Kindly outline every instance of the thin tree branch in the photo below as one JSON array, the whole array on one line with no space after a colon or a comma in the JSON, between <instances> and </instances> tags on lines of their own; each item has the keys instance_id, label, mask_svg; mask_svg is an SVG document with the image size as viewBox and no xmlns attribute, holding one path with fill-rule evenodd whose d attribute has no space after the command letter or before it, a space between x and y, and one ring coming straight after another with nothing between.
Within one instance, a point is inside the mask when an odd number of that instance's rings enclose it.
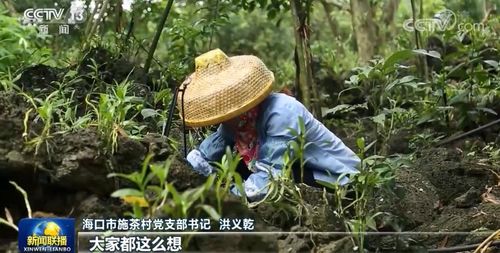
<instances>
[{"instance_id":1,"label":"thin tree branch","mask_svg":"<svg viewBox=\"0 0 500 253\"><path fill-rule=\"evenodd\" d=\"M219 0L216 0L215 11L215 12L212 16L212 22L216 20L218 18L219 12ZM209 41L208 50L212 49L211 48L213 39L214 31L215 30L214 27L211 27L211 33Z\"/></svg>"},{"instance_id":2,"label":"thin tree branch","mask_svg":"<svg viewBox=\"0 0 500 253\"><path fill-rule=\"evenodd\" d=\"M98 26L101 20L104 16L104 14L108 6L109 2L109 0L104 0L99 11L98 17L97 18L94 22L91 28L87 37L87 41L89 41L90 40L92 35L96 32Z\"/></svg>"},{"instance_id":3,"label":"thin tree branch","mask_svg":"<svg viewBox=\"0 0 500 253\"><path fill-rule=\"evenodd\" d=\"M99 4L103 1L96 0L95 2L95 6L91 13L90 18L86 26L85 31L85 35L88 35L92 26L93 26L94 20L94 16L96 15L98 8Z\"/></svg>"},{"instance_id":4,"label":"thin tree branch","mask_svg":"<svg viewBox=\"0 0 500 253\"><path fill-rule=\"evenodd\" d=\"M440 142L436 144L436 146L440 146L463 138L465 137L484 130L495 125L500 123L500 119L499 119L497 120L496 120L481 126L477 128L464 133L454 137L449 138Z\"/></svg>"},{"instance_id":5,"label":"thin tree branch","mask_svg":"<svg viewBox=\"0 0 500 253\"><path fill-rule=\"evenodd\" d=\"M334 2L329 2L327 3L341 10L344 10L350 13L351 13L351 9L338 3Z\"/></svg>"},{"instance_id":6,"label":"thin tree branch","mask_svg":"<svg viewBox=\"0 0 500 253\"><path fill-rule=\"evenodd\" d=\"M154 53L155 52L163 29L170 12L174 0L169 0L164 10L163 14L157 27L156 33L153 39L149 52L148 51L148 56L145 63L144 69L147 74L151 65Z\"/></svg>"}]
</instances>

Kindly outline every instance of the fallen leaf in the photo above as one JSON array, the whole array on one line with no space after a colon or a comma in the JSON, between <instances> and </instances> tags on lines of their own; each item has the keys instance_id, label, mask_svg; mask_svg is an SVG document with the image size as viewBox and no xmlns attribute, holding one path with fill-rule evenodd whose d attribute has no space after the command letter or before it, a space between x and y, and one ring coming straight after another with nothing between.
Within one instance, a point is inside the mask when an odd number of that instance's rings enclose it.
<instances>
[{"instance_id":1,"label":"fallen leaf","mask_svg":"<svg viewBox=\"0 0 500 253\"><path fill-rule=\"evenodd\" d=\"M487 188L486 192L481 195L482 201L486 203L500 204L500 199L498 197L491 193L493 187L487 187L486 190Z\"/></svg>"},{"instance_id":2,"label":"fallen leaf","mask_svg":"<svg viewBox=\"0 0 500 253\"><path fill-rule=\"evenodd\" d=\"M137 205L141 207L147 207L149 206L145 198L136 196L123 196L125 197L121 197L122 201L127 204L132 205L136 204Z\"/></svg>"},{"instance_id":3,"label":"fallen leaf","mask_svg":"<svg viewBox=\"0 0 500 253\"><path fill-rule=\"evenodd\" d=\"M126 131L122 128L119 126L115 125L115 127L119 135L119 136L128 137L128 135Z\"/></svg>"},{"instance_id":4,"label":"fallen leaf","mask_svg":"<svg viewBox=\"0 0 500 253\"><path fill-rule=\"evenodd\" d=\"M484 193L482 196L483 201L487 203L500 204L500 199L499 199L495 196L491 194L487 193Z\"/></svg>"}]
</instances>

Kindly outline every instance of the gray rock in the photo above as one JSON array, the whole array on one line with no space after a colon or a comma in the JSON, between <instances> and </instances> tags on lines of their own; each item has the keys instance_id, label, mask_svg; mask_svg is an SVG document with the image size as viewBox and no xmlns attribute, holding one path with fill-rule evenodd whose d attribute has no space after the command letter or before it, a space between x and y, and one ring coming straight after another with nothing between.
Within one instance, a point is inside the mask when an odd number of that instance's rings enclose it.
<instances>
[{"instance_id":1,"label":"gray rock","mask_svg":"<svg viewBox=\"0 0 500 253\"><path fill-rule=\"evenodd\" d=\"M473 206L479 203L481 199L480 198L481 192L477 189L475 187L471 187L468 191L453 200L456 207L461 208L468 208Z\"/></svg>"}]
</instances>

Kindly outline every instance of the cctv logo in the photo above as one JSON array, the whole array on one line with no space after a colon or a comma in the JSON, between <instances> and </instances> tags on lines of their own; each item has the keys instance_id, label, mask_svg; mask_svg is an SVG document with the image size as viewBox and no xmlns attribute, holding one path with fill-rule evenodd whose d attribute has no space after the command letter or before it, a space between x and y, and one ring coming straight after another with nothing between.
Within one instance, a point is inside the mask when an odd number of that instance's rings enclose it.
<instances>
[{"instance_id":1,"label":"cctv logo","mask_svg":"<svg viewBox=\"0 0 500 253\"><path fill-rule=\"evenodd\" d=\"M59 20L61 20L64 12L64 9L60 9L48 8L37 9L29 8L24 11L24 18L27 19L42 21L50 21L54 19Z\"/></svg>"},{"instance_id":2,"label":"cctv logo","mask_svg":"<svg viewBox=\"0 0 500 253\"><path fill-rule=\"evenodd\" d=\"M46 8L35 9L33 8L29 8L24 11L24 21L28 23L35 23L33 22L42 23L48 22L59 23L65 23L65 19L63 21L64 9ZM68 22L72 23L80 23L84 21L84 13L82 9L80 10L70 10Z\"/></svg>"}]
</instances>

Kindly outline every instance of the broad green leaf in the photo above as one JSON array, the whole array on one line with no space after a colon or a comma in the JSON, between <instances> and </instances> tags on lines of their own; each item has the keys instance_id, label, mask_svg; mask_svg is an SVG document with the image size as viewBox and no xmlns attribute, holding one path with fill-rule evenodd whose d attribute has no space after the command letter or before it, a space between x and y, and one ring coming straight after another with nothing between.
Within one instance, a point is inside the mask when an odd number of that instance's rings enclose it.
<instances>
[{"instance_id":1,"label":"broad green leaf","mask_svg":"<svg viewBox=\"0 0 500 253\"><path fill-rule=\"evenodd\" d=\"M466 103L467 101L468 96L469 92L468 91L464 91L462 92L461 92L457 95L453 97L449 100L449 105L454 105L460 103Z\"/></svg>"},{"instance_id":2,"label":"broad green leaf","mask_svg":"<svg viewBox=\"0 0 500 253\"><path fill-rule=\"evenodd\" d=\"M400 79L399 83L406 83L412 81L416 79L416 77L409 75L407 76L406 76Z\"/></svg>"},{"instance_id":3,"label":"broad green leaf","mask_svg":"<svg viewBox=\"0 0 500 253\"><path fill-rule=\"evenodd\" d=\"M124 178L139 185L141 184L142 178L138 171L136 171L130 174L116 173L112 173L108 174L107 178L115 177L119 177Z\"/></svg>"},{"instance_id":4,"label":"broad green leaf","mask_svg":"<svg viewBox=\"0 0 500 253\"><path fill-rule=\"evenodd\" d=\"M146 108L141 111L141 115L142 115L144 119L148 119L147 118L156 116L158 114L155 109Z\"/></svg>"},{"instance_id":5,"label":"broad green leaf","mask_svg":"<svg viewBox=\"0 0 500 253\"><path fill-rule=\"evenodd\" d=\"M385 90L388 91L390 90L395 86L401 82L399 81L401 80L397 79L395 80L388 85L386 86Z\"/></svg>"},{"instance_id":6,"label":"broad green leaf","mask_svg":"<svg viewBox=\"0 0 500 253\"><path fill-rule=\"evenodd\" d=\"M368 145L364 148L364 152L367 152L370 148L374 146L374 144L378 141L376 140L373 141Z\"/></svg>"},{"instance_id":7,"label":"broad green leaf","mask_svg":"<svg viewBox=\"0 0 500 253\"><path fill-rule=\"evenodd\" d=\"M134 204L133 207L133 217L137 218L141 218L145 216L144 215L141 207L142 206Z\"/></svg>"},{"instance_id":8,"label":"broad green leaf","mask_svg":"<svg viewBox=\"0 0 500 253\"><path fill-rule=\"evenodd\" d=\"M356 109L360 108L367 109L367 104L366 102L362 104L356 104L352 105L346 104L341 104L329 109L323 110L322 111L322 115L325 116L329 114L333 114L333 115L339 112L350 112L355 110Z\"/></svg>"},{"instance_id":9,"label":"broad green leaf","mask_svg":"<svg viewBox=\"0 0 500 253\"><path fill-rule=\"evenodd\" d=\"M441 59L441 57L440 53L436 51L430 50L429 51L424 49L417 49L412 51L415 52L417 54L425 55L430 56L434 58Z\"/></svg>"},{"instance_id":10,"label":"broad green leaf","mask_svg":"<svg viewBox=\"0 0 500 253\"><path fill-rule=\"evenodd\" d=\"M136 189L128 188L123 188L125 189L120 189L116 191L111 194L111 197L118 197L133 196L142 197L143 195L143 193Z\"/></svg>"},{"instance_id":11,"label":"broad green leaf","mask_svg":"<svg viewBox=\"0 0 500 253\"><path fill-rule=\"evenodd\" d=\"M352 75L351 77L350 75L349 82L349 83L354 85L358 84L359 80L359 76L357 75Z\"/></svg>"},{"instance_id":12,"label":"broad green leaf","mask_svg":"<svg viewBox=\"0 0 500 253\"><path fill-rule=\"evenodd\" d=\"M366 226L371 229L376 231L377 229L375 219L372 217L370 217L366 219Z\"/></svg>"},{"instance_id":13,"label":"broad green leaf","mask_svg":"<svg viewBox=\"0 0 500 253\"><path fill-rule=\"evenodd\" d=\"M382 126L386 125L385 124L385 120L386 118L385 114L379 114L379 115L372 117L373 122L374 122Z\"/></svg>"},{"instance_id":14,"label":"broad green leaf","mask_svg":"<svg viewBox=\"0 0 500 253\"><path fill-rule=\"evenodd\" d=\"M495 68L498 68L499 67L499 63L498 61L490 60L485 60L484 62L489 65Z\"/></svg>"},{"instance_id":15,"label":"broad green leaf","mask_svg":"<svg viewBox=\"0 0 500 253\"><path fill-rule=\"evenodd\" d=\"M403 50L394 53L386 59L383 65L382 69L386 72L392 68L394 68L394 65L399 62L405 60L409 59L413 54L412 50Z\"/></svg>"},{"instance_id":16,"label":"broad green leaf","mask_svg":"<svg viewBox=\"0 0 500 253\"><path fill-rule=\"evenodd\" d=\"M364 150L365 146L365 140L362 136L360 139L359 137L356 141L357 146L360 150Z\"/></svg>"},{"instance_id":17,"label":"broad green leaf","mask_svg":"<svg viewBox=\"0 0 500 253\"><path fill-rule=\"evenodd\" d=\"M367 157L366 160L372 160L381 159L385 159L386 157L378 155L374 155Z\"/></svg>"},{"instance_id":18,"label":"broad green leaf","mask_svg":"<svg viewBox=\"0 0 500 253\"><path fill-rule=\"evenodd\" d=\"M219 220L221 217L219 213L215 210L215 208L209 205L201 205L200 207L214 220Z\"/></svg>"},{"instance_id":19,"label":"broad green leaf","mask_svg":"<svg viewBox=\"0 0 500 253\"><path fill-rule=\"evenodd\" d=\"M482 111L495 115L497 115L497 112L492 109L483 107L478 107L477 110Z\"/></svg>"}]
</instances>

